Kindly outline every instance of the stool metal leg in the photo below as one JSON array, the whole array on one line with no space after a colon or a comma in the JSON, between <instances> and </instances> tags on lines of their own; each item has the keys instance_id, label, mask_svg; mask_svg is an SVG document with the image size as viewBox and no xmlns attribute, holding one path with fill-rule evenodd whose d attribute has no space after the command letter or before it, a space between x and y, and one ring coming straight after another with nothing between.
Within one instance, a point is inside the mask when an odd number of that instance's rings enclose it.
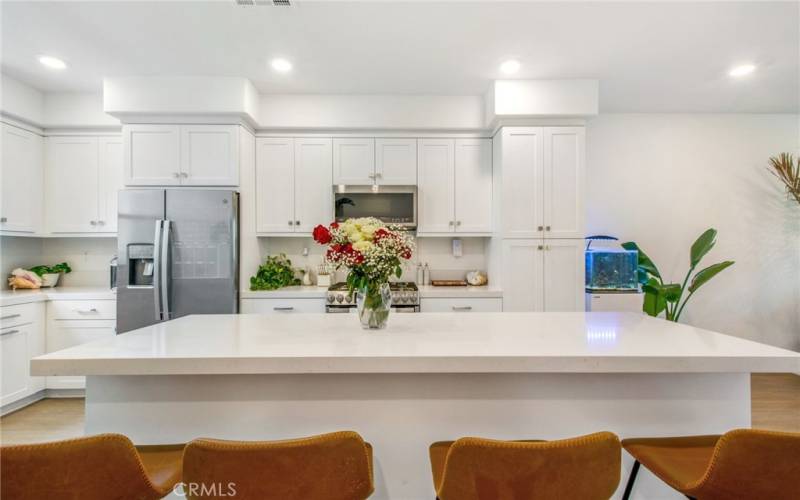
<instances>
[{"instance_id":1,"label":"stool metal leg","mask_svg":"<svg viewBox=\"0 0 800 500\"><path fill-rule=\"evenodd\" d=\"M625 500L629 500L633 487L636 478L641 464L637 459L633 465L629 478L624 491L622 499Z\"/></svg>"}]
</instances>

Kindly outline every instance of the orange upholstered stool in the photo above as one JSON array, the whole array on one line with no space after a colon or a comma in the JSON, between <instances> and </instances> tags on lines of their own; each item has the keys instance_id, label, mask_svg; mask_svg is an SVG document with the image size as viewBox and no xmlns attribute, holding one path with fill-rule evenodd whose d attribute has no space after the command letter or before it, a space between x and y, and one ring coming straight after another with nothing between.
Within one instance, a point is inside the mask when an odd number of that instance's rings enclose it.
<instances>
[{"instance_id":1,"label":"orange upholstered stool","mask_svg":"<svg viewBox=\"0 0 800 500\"><path fill-rule=\"evenodd\" d=\"M279 441L252 442L197 439L187 445L184 455L183 481L187 498L211 499L232 497L238 500L363 500L373 492L372 449L356 432L344 431L310 437ZM222 491L209 493L209 488L217 488Z\"/></svg>"},{"instance_id":2,"label":"orange upholstered stool","mask_svg":"<svg viewBox=\"0 0 800 500\"><path fill-rule=\"evenodd\" d=\"M183 445L145 446L139 452L127 437L115 433L41 444L7 446L0 448L0 498L19 500L64 499L88 500L133 499L142 500L159 499L167 495L180 480Z\"/></svg>"},{"instance_id":3,"label":"orange upholstered stool","mask_svg":"<svg viewBox=\"0 0 800 500\"><path fill-rule=\"evenodd\" d=\"M630 498L640 463L670 486L690 498L705 500L760 500L800 499L800 434L746 429L731 431L723 435L664 438L644 438L626 439L622 441L623 448L636 460L625 490L624 499Z\"/></svg>"},{"instance_id":4,"label":"orange upholstered stool","mask_svg":"<svg viewBox=\"0 0 800 500\"><path fill-rule=\"evenodd\" d=\"M580 437L553 441L501 441L470 437L460 439L454 442L438 442L430 446L430 455L434 485L438 498L442 500L516 500L570 498L585 500L606 500L614 493L620 481L621 451L619 437L607 431Z\"/></svg>"}]
</instances>

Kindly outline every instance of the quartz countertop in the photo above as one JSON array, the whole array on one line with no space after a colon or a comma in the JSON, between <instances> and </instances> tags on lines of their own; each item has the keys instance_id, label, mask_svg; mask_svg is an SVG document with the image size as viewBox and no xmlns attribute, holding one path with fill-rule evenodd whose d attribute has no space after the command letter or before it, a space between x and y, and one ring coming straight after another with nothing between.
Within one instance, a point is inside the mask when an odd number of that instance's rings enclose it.
<instances>
[{"instance_id":1,"label":"quartz countertop","mask_svg":"<svg viewBox=\"0 0 800 500\"><path fill-rule=\"evenodd\" d=\"M4 290L0 291L0 306L6 306L45 301L52 300L116 300L116 293L107 287L78 287L64 286L66 287L44 288L32 290L27 289L13 290Z\"/></svg>"},{"instance_id":2,"label":"quartz countertop","mask_svg":"<svg viewBox=\"0 0 800 500\"><path fill-rule=\"evenodd\" d=\"M701 373L800 372L800 357L798 353L694 327L631 313L423 313L391 315L387 329L376 331L362 330L353 314L262 315L201 315L189 316L37 357L31 363L33 375L306 374L311 373Z\"/></svg>"},{"instance_id":3,"label":"quartz countertop","mask_svg":"<svg viewBox=\"0 0 800 500\"><path fill-rule=\"evenodd\" d=\"M502 291L499 287L487 286L470 286L446 287L426 285L420 285L419 289L421 298L502 298ZM275 290L263 291L256 291L244 290L239 293L242 299L276 299L299 298L325 298L328 288L313 286L291 286Z\"/></svg>"}]
</instances>

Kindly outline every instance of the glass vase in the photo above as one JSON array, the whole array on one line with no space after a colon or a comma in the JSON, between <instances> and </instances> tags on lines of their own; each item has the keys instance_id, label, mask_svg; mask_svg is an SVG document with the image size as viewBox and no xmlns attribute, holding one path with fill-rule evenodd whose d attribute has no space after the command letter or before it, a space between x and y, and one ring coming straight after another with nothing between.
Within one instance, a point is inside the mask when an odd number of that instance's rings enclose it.
<instances>
[{"instance_id":1,"label":"glass vase","mask_svg":"<svg viewBox=\"0 0 800 500\"><path fill-rule=\"evenodd\" d=\"M387 324L391 306L391 295L388 283L375 283L357 290L356 296L357 302L357 312L363 329L383 329Z\"/></svg>"}]
</instances>

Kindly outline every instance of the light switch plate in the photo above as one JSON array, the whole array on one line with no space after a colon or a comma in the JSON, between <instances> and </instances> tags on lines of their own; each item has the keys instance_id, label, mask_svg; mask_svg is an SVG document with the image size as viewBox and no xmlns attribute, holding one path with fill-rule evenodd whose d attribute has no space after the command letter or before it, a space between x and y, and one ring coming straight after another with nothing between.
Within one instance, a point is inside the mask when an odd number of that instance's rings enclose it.
<instances>
[{"instance_id":1,"label":"light switch plate","mask_svg":"<svg viewBox=\"0 0 800 500\"><path fill-rule=\"evenodd\" d=\"M457 238L452 240L452 252L454 257L460 257L463 255L462 246L462 240Z\"/></svg>"}]
</instances>

